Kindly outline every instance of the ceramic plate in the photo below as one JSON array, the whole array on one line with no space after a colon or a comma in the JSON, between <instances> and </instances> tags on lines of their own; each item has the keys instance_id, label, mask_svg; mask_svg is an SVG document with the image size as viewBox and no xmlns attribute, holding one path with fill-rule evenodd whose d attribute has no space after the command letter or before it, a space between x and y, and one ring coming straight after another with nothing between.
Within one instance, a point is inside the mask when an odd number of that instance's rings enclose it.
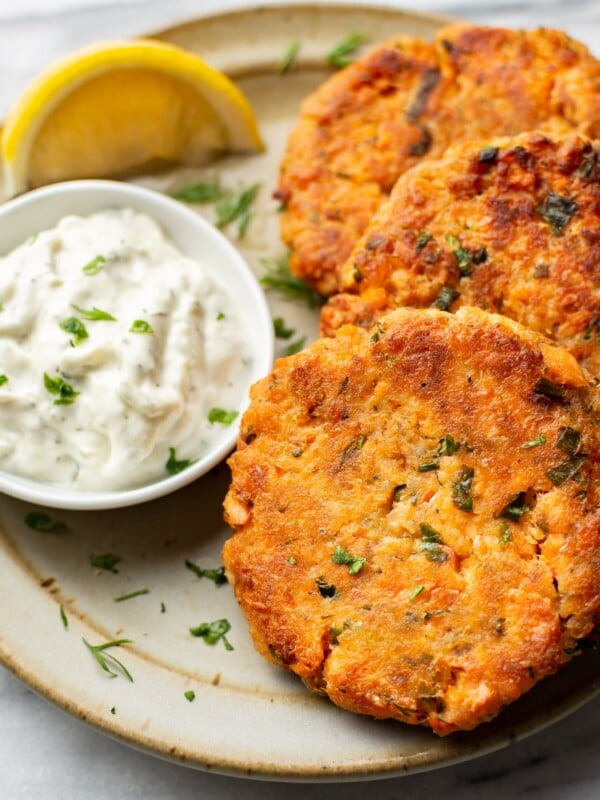
<instances>
[{"instance_id":1,"label":"ceramic plate","mask_svg":"<svg viewBox=\"0 0 600 800\"><path fill-rule=\"evenodd\" d=\"M219 566L221 545L229 533L222 521L221 505L228 483L227 467L222 465L203 479L174 495L150 504L111 512L45 512L65 526L54 532L38 532L24 524L27 513L45 511L5 497L0 497L0 657L3 663L38 693L102 731L153 754L192 766L232 774L295 780L357 780L437 767L499 748L563 716L600 691L600 652L585 653L555 678L547 679L493 722L472 733L439 739L428 731L353 715L306 691L299 680L266 663L255 652L230 587L199 578L185 566L186 559L204 568ZM396 32L431 37L443 19L389 9L290 5L235 13L194 21L158 34L161 38L189 48L236 78L255 108L267 146L266 154L245 158L231 158L203 169L185 170L140 182L166 192L188 182L219 177L223 184L239 187L261 182L259 201L242 250L259 275L264 272L263 260L281 256L276 203L270 199L285 138L296 118L300 100L327 76L323 56L345 35L359 30L374 42ZM97 644L121 637L133 643L112 651L123 662L134 681L104 673L81 639ZM309 339L316 334L316 312L269 295L272 312ZM225 617L230 621L230 651L220 642L212 646L190 635L189 628ZM302 42L296 70L279 76L274 66L293 38ZM118 554L116 572L96 571L90 564L90 554ZM149 591L121 603L113 598L142 589ZM69 625L66 629L61 618L61 605ZM191 703L183 693L196 693Z\"/></svg>"}]
</instances>

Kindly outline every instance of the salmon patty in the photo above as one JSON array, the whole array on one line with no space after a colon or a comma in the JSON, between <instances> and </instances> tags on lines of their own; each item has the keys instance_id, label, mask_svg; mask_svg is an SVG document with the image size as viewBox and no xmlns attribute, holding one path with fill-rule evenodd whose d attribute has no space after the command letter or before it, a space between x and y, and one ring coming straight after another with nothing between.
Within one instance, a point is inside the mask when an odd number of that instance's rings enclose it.
<instances>
[{"instance_id":1,"label":"salmon patty","mask_svg":"<svg viewBox=\"0 0 600 800\"><path fill-rule=\"evenodd\" d=\"M451 144L470 139L510 135L537 128L561 136L577 130L592 138L600 135L600 63L580 44L558 31L543 29L528 32L457 25L441 28L433 44L396 35L325 82L301 107L301 118L289 139L276 195L285 206L281 221L283 239L291 249L291 270L324 295L334 294L339 289L339 270L370 220L401 174L425 159L440 156Z\"/></svg>"},{"instance_id":2,"label":"salmon patty","mask_svg":"<svg viewBox=\"0 0 600 800\"><path fill-rule=\"evenodd\" d=\"M600 605L599 421L593 409L596 391L570 353L507 318L464 306L455 315L435 310L398 309L381 318L371 332L348 325L334 338L318 340L301 353L278 361L272 374L253 387L251 405L243 418L237 452L230 459L233 481L225 501L226 517L235 532L222 551L228 577L249 623L256 648L264 657L301 677L307 685L347 710L431 727L439 735L476 727L567 662L598 621Z\"/></svg>"},{"instance_id":3,"label":"salmon patty","mask_svg":"<svg viewBox=\"0 0 600 800\"><path fill-rule=\"evenodd\" d=\"M453 310L462 305L476 305L487 310L502 313L563 345L596 376L600 376L600 149L580 136L552 140L541 134L525 134L515 138L467 143L451 148L441 159L423 164L400 178L389 199L381 208L341 271L345 290L358 296L337 295L322 312L322 333L328 335L345 322L369 327L378 313L399 306L432 306Z\"/></svg>"}]
</instances>

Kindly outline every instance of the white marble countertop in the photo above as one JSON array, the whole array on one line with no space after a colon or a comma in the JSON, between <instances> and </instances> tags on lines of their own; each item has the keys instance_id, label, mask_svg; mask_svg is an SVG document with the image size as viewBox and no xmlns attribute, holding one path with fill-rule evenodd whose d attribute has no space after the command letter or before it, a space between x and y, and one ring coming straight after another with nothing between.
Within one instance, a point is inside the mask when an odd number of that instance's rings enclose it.
<instances>
[{"instance_id":1,"label":"white marble countertop","mask_svg":"<svg viewBox=\"0 0 600 800\"><path fill-rule=\"evenodd\" d=\"M465 763L432 772L365 784L295 785L242 780L189 770L132 750L97 733L40 699L7 672L0 668L0 799L5 800L100 800L118 798L143 798L147 800L185 800L200 797L222 800L240 796L254 800L303 800L308 791L313 800L350 800L367 797L377 799L402 797L406 800L429 800L443 793L445 800L530 797L542 800L587 800L600 797L600 760L598 756L600 697L550 728L500 752ZM0 117L30 77L56 57L92 40L136 34L204 13L252 4L250 0L43 0L4 1L0 6ZM594 0L436 0L397 0L396 5L446 13L484 23L529 27L544 25L562 28L600 54L600 2Z\"/></svg>"}]
</instances>

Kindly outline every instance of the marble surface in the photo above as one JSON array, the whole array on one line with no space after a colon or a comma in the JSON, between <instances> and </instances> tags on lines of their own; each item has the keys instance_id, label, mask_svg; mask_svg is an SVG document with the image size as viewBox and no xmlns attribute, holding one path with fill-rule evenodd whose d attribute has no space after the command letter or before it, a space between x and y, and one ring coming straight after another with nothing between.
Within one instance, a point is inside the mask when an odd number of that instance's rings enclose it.
<instances>
[{"instance_id":1,"label":"marble surface","mask_svg":"<svg viewBox=\"0 0 600 800\"><path fill-rule=\"evenodd\" d=\"M94 732L36 696L11 675L0 668L0 797L4 800L100 800L116 798L143 798L147 800L186 800L199 797L223 800L241 796L250 800L303 800L308 791L313 800L354 800L358 798L428 800L443 793L445 800L474 800L488 796L497 800L520 797L553 800L587 800L600 797L600 764L597 738L600 733L600 697L550 728L500 752L465 763L432 772L365 784L315 785L288 785L244 780L191 771L135 751ZM4 115L26 80L55 57L95 39L132 35L214 10L244 6L243 0L26 0L12 3L0 3L0 116ZM462 0L405 0L397 5L441 12L486 23L528 27L542 25L560 27L585 42L600 56L600 3L596 0Z\"/></svg>"}]
</instances>

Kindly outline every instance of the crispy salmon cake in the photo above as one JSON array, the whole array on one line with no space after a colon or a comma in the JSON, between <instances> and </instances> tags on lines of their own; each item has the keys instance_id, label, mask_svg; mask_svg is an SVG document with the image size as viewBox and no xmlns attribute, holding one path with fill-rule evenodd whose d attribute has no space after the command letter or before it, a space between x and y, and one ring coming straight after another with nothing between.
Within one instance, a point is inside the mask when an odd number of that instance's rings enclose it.
<instances>
[{"instance_id":1,"label":"crispy salmon cake","mask_svg":"<svg viewBox=\"0 0 600 800\"><path fill-rule=\"evenodd\" d=\"M297 355L278 361L272 374L253 387L251 404L243 419L238 449L230 461L234 480L225 501L226 517L235 532L222 551L228 577L249 623L255 646L267 659L299 675L310 688L328 695L339 706L359 713L429 726L439 735L470 728L488 720L540 680L565 664L598 620L600 605L600 541L598 420L593 409L596 391L570 353L503 316L464 306L455 315L436 310L397 309L382 317L371 331L347 325L335 338L319 340Z\"/></svg>"},{"instance_id":2,"label":"crispy salmon cake","mask_svg":"<svg viewBox=\"0 0 600 800\"><path fill-rule=\"evenodd\" d=\"M450 144L476 138L510 135L538 128L559 135L578 130L592 138L600 135L600 63L580 44L558 31L543 29L528 32L457 25L441 28L433 44L396 35L328 80L302 104L300 120L289 138L276 195L285 207L281 220L282 236L291 249L291 270L325 296L338 291L338 272L363 230L400 175L423 159L440 156Z\"/></svg>"},{"instance_id":3,"label":"crispy salmon cake","mask_svg":"<svg viewBox=\"0 0 600 800\"><path fill-rule=\"evenodd\" d=\"M433 306L453 310L464 304L500 312L567 347L596 377L600 374L600 149L579 135L555 140L534 132L514 138L462 144L448 150L441 159L424 163L400 178L389 200L383 205L342 269L344 289L359 296L337 295L322 312L322 334L330 334L344 322L370 326L377 313L398 306Z\"/></svg>"}]
</instances>

